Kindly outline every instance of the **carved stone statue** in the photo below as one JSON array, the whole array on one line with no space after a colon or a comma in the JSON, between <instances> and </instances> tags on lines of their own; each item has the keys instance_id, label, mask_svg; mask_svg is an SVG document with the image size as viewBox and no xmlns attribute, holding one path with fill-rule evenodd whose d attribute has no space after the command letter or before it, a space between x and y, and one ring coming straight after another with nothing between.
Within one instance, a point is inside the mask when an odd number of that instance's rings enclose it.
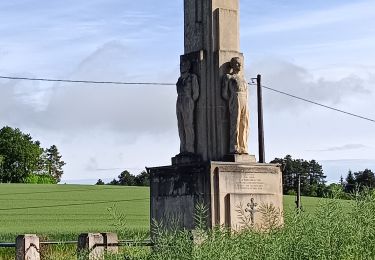
<instances>
[{"instance_id":1,"label":"carved stone statue","mask_svg":"<svg viewBox=\"0 0 375 260\"><path fill-rule=\"evenodd\" d=\"M230 153L235 154L247 154L247 144L249 123L248 100L248 85L242 73L241 69L242 65L240 57L235 57L231 59L230 65L231 69L230 74L226 74L223 78L222 85L222 97L228 101L229 110L230 118Z\"/></svg>"},{"instance_id":2,"label":"carved stone statue","mask_svg":"<svg viewBox=\"0 0 375 260\"><path fill-rule=\"evenodd\" d=\"M199 85L197 75L190 73L191 65L190 60L182 60L180 65L180 69L181 75L176 85L177 87L178 98L177 99L176 108L180 141L180 150L181 154L191 154L195 153L195 146L194 148L195 140L194 117L195 103L199 97Z\"/></svg>"}]
</instances>

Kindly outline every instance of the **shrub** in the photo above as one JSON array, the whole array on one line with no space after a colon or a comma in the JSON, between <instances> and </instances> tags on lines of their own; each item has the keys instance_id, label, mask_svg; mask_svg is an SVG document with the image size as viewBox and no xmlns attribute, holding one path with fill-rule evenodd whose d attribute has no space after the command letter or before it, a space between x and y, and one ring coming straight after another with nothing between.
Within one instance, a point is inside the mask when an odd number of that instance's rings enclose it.
<instances>
[{"instance_id":1,"label":"shrub","mask_svg":"<svg viewBox=\"0 0 375 260\"><path fill-rule=\"evenodd\" d=\"M55 184L57 183L55 179L55 178L50 175L44 174L40 175L36 174L31 174L25 178L25 183L30 184Z\"/></svg>"}]
</instances>

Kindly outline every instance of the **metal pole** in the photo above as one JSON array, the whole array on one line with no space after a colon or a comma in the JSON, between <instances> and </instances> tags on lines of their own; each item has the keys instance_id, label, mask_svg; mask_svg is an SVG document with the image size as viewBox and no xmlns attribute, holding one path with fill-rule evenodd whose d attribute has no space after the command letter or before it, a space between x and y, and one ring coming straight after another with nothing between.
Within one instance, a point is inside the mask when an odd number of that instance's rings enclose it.
<instances>
[{"instance_id":1,"label":"metal pole","mask_svg":"<svg viewBox=\"0 0 375 260\"><path fill-rule=\"evenodd\" d=\"M262 92L261 75L257 75L257 89L258 117L258 133L259 153L259 162L261 163L265 163L265 157L264 138L264 134L263 115L263 107Z\"/></svg>"},{"instance_id":2,"label":"metal pole","mask_svg":"<svg viewBox=\"0 0 375 260\"><path fill-rule=\"evenodd\" d=\"M298 174L298 178L297 193L296 204L297 210L300 210L301 208L301 174Z\"/></svg>"}]
</instances>

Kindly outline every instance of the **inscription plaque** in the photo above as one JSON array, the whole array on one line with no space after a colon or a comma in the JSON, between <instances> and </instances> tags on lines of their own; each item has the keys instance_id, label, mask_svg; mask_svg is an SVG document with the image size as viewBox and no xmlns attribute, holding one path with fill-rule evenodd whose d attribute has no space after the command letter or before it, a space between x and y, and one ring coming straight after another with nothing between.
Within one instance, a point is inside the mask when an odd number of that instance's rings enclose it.
<instances>
[{"instance_id":1,"label":"inscription plaque","mask_svg":"<svg viewBox=\"0 0 375 260\"><path fill-rule=\"evenodd\" d=\"M240 180L240 181L235 183L237 189L240 190L251 190L255 192L258 191L262 191L264 188L264 180L263 180L258 176L260 175L252 174L243 174Z\"/></svg>"}]
</instances>

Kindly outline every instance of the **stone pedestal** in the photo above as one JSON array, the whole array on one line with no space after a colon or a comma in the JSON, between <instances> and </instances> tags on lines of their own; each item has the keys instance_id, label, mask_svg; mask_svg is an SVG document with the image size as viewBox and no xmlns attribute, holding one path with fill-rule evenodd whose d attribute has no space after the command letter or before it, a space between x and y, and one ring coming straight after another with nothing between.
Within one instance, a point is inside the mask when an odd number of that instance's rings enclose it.
<instances>
[{"instance_id":1,"label":"stone pedestal","mask_svg":"<svg viewBox=\"0 0 375 260\"><path fill-rule=\"evenodd\" d=\"M272 215L282 224L283 199L282 194L282 175L279 165L273 164L261 164L253 162L208 162L206 163L195 163L152 168L148 169L151 179L151 221L155 220L159 223L163 223L167 228L172 223L188 229L195 229L194 221L195 207L198 203L203 203L208 209L207 227L226 226L236 230L246 227L262 228L267 225L264 221L268 215Z\"/></svg>"},{"instance_id":2,"label":"stone pedestal","mask_svg":"<svg viewBox=\"0 0 375 260\"><path fill-rule=\"evenodd\" d=\"M174 157L172 157L171 162L172 160L172 165L174 165L189 164L194 163L202 161L202 160L201 156L194 154L179 154Z\"/></svg>"},{"instance_id":3,"label":"stone pedestal","mask_svg":"<svg viewBox=\"0 0 375 260\"><path fill-rule=\"evenodd\" d=\"M150 177L151 209L151 223L155 220L160 224L170 227L172 223L188 229L194 229L194 214L195 206L199 203L203 203L208 206L210 205L210 165L205 163L192 163L190 164L176 165L161 167L149 168Z\"/></svg>"}]
</instances>

